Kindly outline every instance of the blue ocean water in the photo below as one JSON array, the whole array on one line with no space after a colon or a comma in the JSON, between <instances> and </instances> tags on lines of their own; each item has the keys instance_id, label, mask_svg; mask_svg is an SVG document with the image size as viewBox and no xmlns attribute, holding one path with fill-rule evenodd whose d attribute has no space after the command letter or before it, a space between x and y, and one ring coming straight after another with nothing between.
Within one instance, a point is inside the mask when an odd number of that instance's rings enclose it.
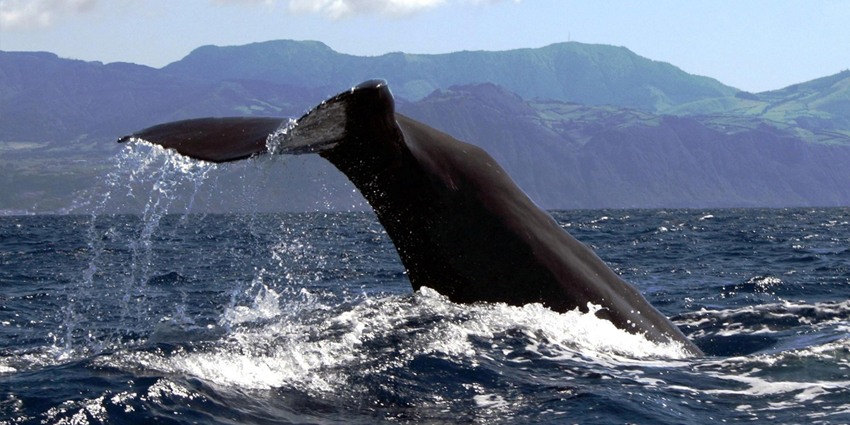
<instances>
[{"instance_id":1,"label":"blue ocean water","mask_svg":"<svg viewBox=\"0 0 850 425\"><path fill-rule=\"evenodd\" d=\"M195 195L211 186L217 166L191 164L156 152L127 155L83 202L94 212L83 215L0 217L0 423L250 423L653 423L849 423L850 415L850 208L553 211L554 218L637 288L706 352L705 358L685 358L675 345L657 345L616 329L591 314L550 312L540 306L456 305L429 289L413 293L391 242L371 212L275 214L190 214ZM108 207L131 197L145 206L134 214L112 215ZM177 186L188 186L190 196L178 195Z\"/></svg>"}]
</instances>

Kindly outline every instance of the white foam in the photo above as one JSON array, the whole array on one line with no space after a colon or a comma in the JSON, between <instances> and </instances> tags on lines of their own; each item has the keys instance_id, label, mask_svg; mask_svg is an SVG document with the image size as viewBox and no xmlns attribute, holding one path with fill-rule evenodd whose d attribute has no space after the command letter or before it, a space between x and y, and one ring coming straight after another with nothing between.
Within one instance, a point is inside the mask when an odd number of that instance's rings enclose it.
<instances>
[{"instance_id":1,"label":"white foam","mask_svg":"<svg viewBox=\"0 0 850 425\"><path fill-rule=\"evenodd\" d=\"M104 401L105 396L92 399L85 399L78 401L67 401L61 405L49 409L43 414L46 419L41 423L48 423L72 425L90 425L89 416L97 423L108 423L108 416Z\"/></svg>"},{"instance_id":2,"label":"white foam","mask_svg":"<svg viewBox=\"0 0 850 425\"><path fill-rule=\"evenodd\" d=\"M280 295L272 289L263 284L260 284L260 289L254 299L252 307L244 306L234 306L226 309L222 319L227 325L233 325L265 319L271 319L282 314L280 306Z\"/></svg>"},{"instance_id":3,"label":"white foam","mask_svg":"<svg viewBox=\"0 0 850 425\"><path fill-rule=\"evenodd\" d=\"M811 382L779 381L773 381L764 378L744 375L710 373L710 375L719 379L746 384L748 388L737 390L720 389L712 390L704 390L706 394L742 395L747 396L758 397L771 396L779 394L786 394L800 391L793 397L799 402L805 402L810 401L822 395L829 393L827 390L838 390L846 388L850 385L850 381L837 381L825 382L821 381Z\"/></svg>"},{"instance_id":4,"label":"white foam","mask_svg":"<svg viewBox=\"0 0 850 425\"><path fill-rule=\"evenodd\" d=\"M799 376L800 380L778 379L789 375L775 372L791 363L796 365L809 359L818 359L832 362L837 354L842 357L850 341L842 340L802 349L761 355L726 358L707 358L699 359L691 365L693 370L697 372L694 386L688 387L670 385L668 389L700 394L697 399L705 399L705 395L733 397L739 402L738 410L745 410L749 412L764 412L794 409L823 403L822 397L843 393L850 384L848 380L830 380L818 379L817 376L831 376L846 378L845 374L837 375L823 371L815 373L804 373ZM698 388L699 382L708 382L710 379L716 382L709 388Z\"/></svg>"},{"instance_id":5,"label":"white foam","mask_svg":"<svg viewBox=\"0 0 850 425\"><path fill-rule=\"evenodd\" d=\"M772 322L780 321L795 322L801 325L811 326L818 329L833 326L839 329L847 324L847 318L850 314L850 301L812 303L784 301L777 303L755 305L732 309L718 310L709 310L704 308L699 311L684 314L680 324L698 328L708 323L715 322L723 323L723 328L715 334L725 336L774 333L778 331L765 324L755 326L737 321L738 317L745 318L748 323L755 317L761 317ZM692 334L691 338L700 338L706 336L706 331L701 329ZM758 278L755 283L762 282ZM783 327L791 326L784 323ZM773 282L769 279L767 283Z\"/></svg>"},{"instance_id":6,"label":"white foam","mask_svg":"<svg viewBox=\"0 0 850 425\"><path fill-rule=\"evenodd\" d=\"M492 394L473 395L473 400L478 408L490 408L488 409L507 407L508 403L500 395Z\"/></svg>"},{"instance_id":7,"label":"white foam","mask_svg":"<svg viewBox=\"0 0 850 425\"><path fill-rule=\"evenodd\" d=\"M178 397L191 400L201 397L199 394L195 393L180 385L168 379L160 379L148 388L147 393L143 398L149 400L158 401L163 398ZM124 401L127 399L119 399L118 402Z\"/></svg>"},{"instance_id":8,"label":"white foam","mask_svg":"<svg viewBox=\"0 0 850 425\"><path fill-rule=\"evenodd\" d=\"M275 320L258 327L237 327L214 348L196 352L159 353L133 352L107 357L104 361L112 366L151 369L174 374L194 376L217 384L252 389L266 389L290 386L310 391L332 391L347 382L346 373L379 373L389 368L402 367L417 355L435 355L450 361L474 365L493 351L474 344L472 340L493 339L495 346L506 332L521 331L527 339L527 350L553 360L573 358L597 364L618 365L633 363L646 365L658 360L665 368L677 364L665 359L687 357L684 347L677 344L656 344L639 335L633 335L594 315L595 307L588 314L575 311L559 314L536 304L518 307L496 304L456 305L429 288L424 288L411 297L388 296L377 299L367 299L350 310L339 312L318 324L298 323L316 314L319 310L303 312L296 317L279 313L277 293L266 288L254 298L254 306L230 309L224 314L231 323L243 323L259 318ZM396 340L403 341L391 357L375 351L369 343ZM417 320L423 320L428 324L417 328Z\"/></svg>"},{"instance_id":9,"label":"white foam","mask_svg":"<svg viewBox=\"0 0 850 425\"><path fill-rule=\"evenodd\" d=\"M850 404L845 404L838 406L823 406L821 411L811 413L807 413L806 416L810 418L822 418L831 416L842 415L846 415L850 414ZM841 422L842 423L846 423L846 420Z\"/></svg>"}]
</instances>

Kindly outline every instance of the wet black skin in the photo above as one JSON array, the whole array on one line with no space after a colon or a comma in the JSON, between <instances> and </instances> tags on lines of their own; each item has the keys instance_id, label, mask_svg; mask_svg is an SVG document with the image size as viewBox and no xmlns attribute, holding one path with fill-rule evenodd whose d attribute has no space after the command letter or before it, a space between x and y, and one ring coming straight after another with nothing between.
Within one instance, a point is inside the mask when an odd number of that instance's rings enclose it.
<instances>
[{"instance_id":1,"label":"wet black skin","mask_svg":"<svg viewBox=\"0 0 850 425\"><path fill-rule=\"evenodd\" d=\"M414 289L427 285L457 303L501 302L513 305L540 303L555 311L588 310L588 302L602 308L595 314L632 333L639 333L654 342L679 341L693 356L703 353L636 290L618 276L589 249L562 229L551 216L535 205L488 153L477 147L459 141L424 124L395 113L391 92L383 80L370 80L316 107L298 122L313 122L305 127L312 129L338 101L345 107L344 131L322 141L299 135L300 126L280 141L280 151L295 153L317 152L344 173L366 198L395 245ZM227 118L185 121L153 127L129 136L176 149L186 156L224 163L267 152L264 135L273 132L282 119L260 119L253 122ZM233 139L240 134L247 135L237 142Z\"/></svg>"}]
</instances>

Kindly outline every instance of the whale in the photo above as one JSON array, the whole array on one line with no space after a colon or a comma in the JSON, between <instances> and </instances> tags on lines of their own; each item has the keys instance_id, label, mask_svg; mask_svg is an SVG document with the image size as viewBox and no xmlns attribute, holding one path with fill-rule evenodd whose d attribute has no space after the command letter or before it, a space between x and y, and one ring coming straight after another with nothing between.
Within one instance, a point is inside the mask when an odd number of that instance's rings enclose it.
<instances>
[{"instance_id":1,"label":"whale","mask_svg":"<svg viewBox=\"0 0 850 425\"><path fill-rule=\"evenodd\" d=\"M157 125L120 138L118 142L145 141L196 159L218 163L236 161L266 154L318 154L344 173L367 201L394 244L414 291L428 286L456 303L503 303L519 306L537 302L557 313L578 310L612 322L614 326L657 343L678 343L688 355L704 355L671 321L650 304L638 290L618 276L590 248L573 237L546 212L537 206L486 151L396 112L392 93L385 80L368 80L326 100L292 123L287 118L259 117L204 118L179 121Z\"/></svg>"}]
</instances>

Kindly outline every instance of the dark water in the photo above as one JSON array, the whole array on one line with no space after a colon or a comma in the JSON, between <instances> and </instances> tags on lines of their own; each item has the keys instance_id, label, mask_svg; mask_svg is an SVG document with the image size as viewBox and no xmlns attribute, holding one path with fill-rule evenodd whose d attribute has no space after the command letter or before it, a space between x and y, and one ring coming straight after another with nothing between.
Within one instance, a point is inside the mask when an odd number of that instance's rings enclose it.
<instances>
[{"instance_id":1,"label":"dark water","mask_svg":"<svg viewBox=\"0 0 850 425\"><path fill-rule=\"evenodd\" d=\"M132 196L146 199L138 215L85 215L0 218L0 423L380 423L384 422L585 423L850 423L850 209L631 210L555 212L555 217L573 235L593 247L602 258L686 332L708 355L703 358L682 358L677 346L658 346L619 330L587 313L556 314L539 306L455 305L428 289L413 294L391 242L371 213L252 214L214 215L181 214L168 190L172 184L209 185L208 170L166 170L162 164L151 169L123 164L88 201L98 207ZM116 181L134 173L154 176L144 190L130 191Z\"/></svg>"}]
</instances>

